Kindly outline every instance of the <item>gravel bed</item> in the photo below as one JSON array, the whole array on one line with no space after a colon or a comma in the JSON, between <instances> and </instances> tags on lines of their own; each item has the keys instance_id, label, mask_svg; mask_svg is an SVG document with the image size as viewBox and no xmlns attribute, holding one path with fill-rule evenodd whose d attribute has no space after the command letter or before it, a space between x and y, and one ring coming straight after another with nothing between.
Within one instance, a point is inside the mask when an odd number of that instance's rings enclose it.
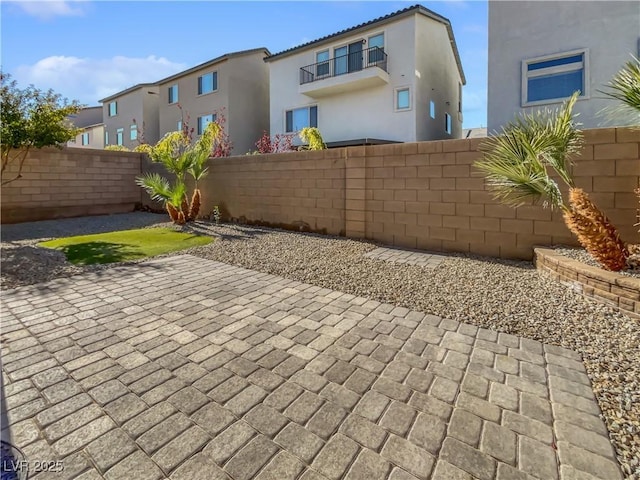
<instances>
[{"instance_id":1,"label":"gravel bed","mask_svg":"<svg viewBox=\"0 0 640 480\"><path fill-rule=\"evenodd\" d=\"M569 258L579 261L588 265L601 268L600 264L585 250L581 248L560 247L553 249L558 253ZM626 276L630 276L640 278L640 253L634 253L632 255L635 261L633 262L639 267L618 272L616 272Z\"/></svg>"},{"instance_id":2,"label":"gravel bed","mask_svg":"<svg viewBox=\"0 0 640 480\"><path fill-rule=\"evenodd\" d=\"M438 267L426 269L421 267L387 262L367 258L362 255L376 248L374 243L339 238L236 225L215 225L205 222L198 222L184 230L217 236L218 240L208 245L171 254L191 254L394 304L573 349L581 353L624 472L628 480L640 480L640 322L601 304L585 299L549 278L538 274L531 262L508 261L469 255L448 255ZM48 264L55 272L38 269L45 280L54 276L75 274L78 267L71 268L57 257L47 253ZM5 280L5 275L12 276L15 272L6 272L3 242L3 289L17 284L13 279ZM24 274L21 281L42 281ZM22 269L33 269L33 262L25 261ZM145 226L168 226L172 224L152 222ZM163 221L166 216L155 216Z\"/></svg>"}]
</instances>

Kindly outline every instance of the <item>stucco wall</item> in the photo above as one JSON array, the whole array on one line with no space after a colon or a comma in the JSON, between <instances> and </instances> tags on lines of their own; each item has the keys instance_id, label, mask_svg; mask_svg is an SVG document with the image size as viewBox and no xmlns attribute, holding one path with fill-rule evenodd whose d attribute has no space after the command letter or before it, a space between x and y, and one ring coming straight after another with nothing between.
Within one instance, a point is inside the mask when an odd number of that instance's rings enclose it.
<instances>
[{"instance_id":1,"label":"stucco wall","mask_svg":"<svg viewBox=\"0 0 640 480\"><path fill-rule=\"evenodd\" d=\"M411 87L411 96L415 97L415 15L382 26L374 25L365 31L341 38L336 38L300 52L269 62L270 74L270 115L271 135L285 133L285 110L318 104L318 126L326 143L363 138L373 138L397 141L416 141L415 105L410 111L395 112L394 87ZM388 56L389 83L324 97L318 99L299 93L300 81L300 68L316 63L316 53L328 49L332 60L334 48L358 41L381 32L385 33L385 51ZM338 77L346 82L354 72ZM363 49L369 48L365 42Z\"/></svg>"},{"instance_id":2,"label":"stucco wall","mask_svg":"<svg viewBox=\"0 0 640 480\"><path fill-rule=\"evenodd\" d=\"M1 223L11 223L87 215L124 212L133 211L135 204L140 202L141 190L135 184L135 177L140 174L140 153L118 152L77 148L60 150L52 148L30 151L22 171L22 178L3 186L1 190ZM6 178L12 178L17 171L16 165L10 164Z\"/></svg>"},{"instance_id":3,"label":"stucco wall","mask_svg":"<svg viewBox=\"0 0 640 480\"><path fill-rule=\"evenodd\" d=\"M462 82L446 27L442 24L431 20L421 15L416 15L416 41L416 120L416 141L462 138L462 114L458 112L459 86ZM445 112L451 116L452 129L449 135L445 129ZM435 120L430 115L430 103L433 99L435 103Z\"/></svg>"},{"instance_id":4,"label":"stucco wall","mask_svg":"<svg viewBox=\"0 0 640 480\"><path fill-rule=\"evenodd\" d=\"M614 102L607 100L598 92L631 57L630 53L638 56L640 29L640 2L614 1L575 2L571 1L551 2L489 1L488 117L489 133L510 121L521 108L521 62L527 59L579 49L588 48L589 68L588 80L589 98L579 100L574 108L584 128L590 128L628 124L625 118L597 115L601 110ZM559 103L549 103L553 107Z\"/></svg>"},{"instance_id":5,"label":"stucco wall","mask_svg":"<svg viewBox=\"0 0 640 480\"><path fill-rule=\"evenodd\" d=\"M113 99L103 103L103 117L105 133L108 133L109 139L108 145L117 145L117 128L123 128L123 146L132 149L139 145L138 141L130 139L131 126L135 118L137 125L139 139L142 132L144 123L144 133L146 142L152 144L158 142L157 127L157 104L159 100L158 86L143 86ZM117 100L117 116L109 117L109 104Z\"/></svg>"},{"instance_id":6,"label":"stucco wall","mask_svg":"<svg viewBox=\"0 0 640 480\"><path fill-rule=\"evenodd\" d=\"M83 132L76 136L75 140L67 143L67 146L71 148L81 148L104 149L104 125L100 124L101 125L96 125L87 127L83 129ZM89 133L89 145L82 145L82 133Z\"/></svg>"},{"instance_id":7,"label":"stucco wall","mask_svg":"<svg viewBox=\"0 0 640 480\"><path fill-rule=\"evenodd\" d=\"M214 65L210 65L194 71L188 74L159 84L160 95L159 108L159 128L161 136L169 132L176 131L178 122L184 113L184 122L188 120L189 126L194 128L194 137L197 137L197 121L198 117L211 114L226 108L228 114L229 102L228 104L229 85L227 64L229 60L224 60ZM198 77L211 72L217 72L217 90L198 96ZM168 88L173 85L178 85L178 102L168 104ZM178 107L179 103L182 108L182 112Z\"/></svg>"},{"instance_id":8,"label":"stucco wall","mask_svg":"<svg viewBox=\"0 0 640 480\"><path fill-rule=\"evenodd\" d=\"M265 130L269 130L268 105L268 67L263 60L266 53L260 51L243 55L232 56L217 63L199 68L187 74L160 83L159 124L160 136L177 129L177 123L181 118L181 112L177 105L179 103L185 116L189 118L189 125L194 128L193 136L197 139L197 117L216 113L225 115L227 122L225 126L233 144L233 154L240 155L255 148L255 143ZM203 95L198 95L198 77L211 72L217 72L217 90ZM178 84L178 103L168 104L168 87Z\"/></svg>"},{"instance_id":9,"label":"stucco wall","mask_svg":"<svg viewBox=\"0 0 640 480\"><path fill-rule=\"evenodd\" d=\"M267 53L260 52L254 54L235 57L230 58L228 80L230 85L229 100L228 122L227 127L233 146L232 152L237 155L241 155L256 149L255 144L265 131L269 133L269 67L263 60Z\"/></svg>"}]
</instances>

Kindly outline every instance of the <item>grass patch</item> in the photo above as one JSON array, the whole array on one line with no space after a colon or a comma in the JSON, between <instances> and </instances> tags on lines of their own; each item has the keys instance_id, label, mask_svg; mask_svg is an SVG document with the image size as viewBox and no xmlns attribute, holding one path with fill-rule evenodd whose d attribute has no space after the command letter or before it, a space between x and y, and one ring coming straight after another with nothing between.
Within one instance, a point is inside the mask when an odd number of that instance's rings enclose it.
<instances>
[{"instance_id":1,"label":"grass patch","mask_svg":"<svg viewBox=\"0 0 640 480\"><path fill-rule=\"evenodd\" d=\"M136 260L208 244L214 240L210 237L194 235L163 228L151 228L111 232L91 235L67 237L39 243L38 246L62 251L70 262L78 265L101 264Z\"/></svg>"}]
</instances>

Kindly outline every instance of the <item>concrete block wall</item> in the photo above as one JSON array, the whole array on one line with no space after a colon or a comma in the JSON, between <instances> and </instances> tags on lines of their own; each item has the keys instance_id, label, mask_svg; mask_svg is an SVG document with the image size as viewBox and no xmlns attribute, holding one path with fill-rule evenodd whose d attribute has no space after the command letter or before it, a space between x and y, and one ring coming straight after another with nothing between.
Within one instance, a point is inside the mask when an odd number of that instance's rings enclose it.
<instances>
[{"instance_id":1,"label":"concrete block wall","mask_svg":"<svg viewBox=\"0 0 640 480\"><path fill-rule=\"evenodd\" d=\"M11 223L87 215L117 213L133 211L135 204L140 202L140 188L135 185L135 177L139 175L141 154L80 148L68 148L62 149L48 148L39 150L31 150L24 163L21 178L3 186L1 190L1 223ZM17 164L11 162L2 179L13 178L18 171Z\"/></svg>"},{"instance_id":2,"label":"concrete block wall","mask_svg":"<svg viewBox=\"0 0 640 480\"><path fill-rule=\"evenodd\" d=\"M294 152L282 154L240 156L236 157L211 159L209 174L199 183L203 199L201 214L210 214L215 205L219 205L224 217L273 226L338 235L345 235L345 176L345 153L345 148L314 152Z\"/></svg>"},{"instance_id":3,"label":"concrete block wall","mask_svg":"<svg viewBox=\"0 0 640 480\"><path fill-rule=\"evenodd\" d=\"M209 175L200 182L203 200L201 215L208 215L217 204L225 217L247 222L301 230L375 240L389 245L438 251L460 251L507 258L532 259L534 245L562 244L577 245L558 212L553 212L538 205L526 205L514 210L495 201L473 164L481 155L479 148L482 138L343 148L314 152L299 152L211 159ZM25 164L22 178L2 188L2 223L92 214L131 211L137 201L159 208L134 182L140 171L155 171L166 174L161 166L150 163L142 154L82 149L45 149L31 152ZM640 130L629 128L585 130L585 149L575 160L574 175L576 185L584 189L619 229L624 241L640 244L637 223L638 201L632 190L640 185Z\"/></svg>"},{"instance_id":4,"label":"concrete block wall","mask_svg":"<svg viewBox=\"0 0 640 480\"><path fill-rule=\"evenodd\" d=\"M229 217L284 226L308 225L311 230L375 240L388 245L429 250L467 252L506 258L532 259L534 245L557 244L578 245L566 227L559 212L553 212L538 205L526 205L516 209L499 204L485 187L484 179L472 165L481 155L478 149L482 139L454 140L344 148L319 152L303 152L211 160L211 174L201 185L207 213L216 205L223 205ZM636 227L638 202L632 190L640 185L640 130L627 128L585 130L585 149L575 160L574 175L576 186L583 188L616 225L627 242L640 243Z\"/></svg>"}]
</instances>

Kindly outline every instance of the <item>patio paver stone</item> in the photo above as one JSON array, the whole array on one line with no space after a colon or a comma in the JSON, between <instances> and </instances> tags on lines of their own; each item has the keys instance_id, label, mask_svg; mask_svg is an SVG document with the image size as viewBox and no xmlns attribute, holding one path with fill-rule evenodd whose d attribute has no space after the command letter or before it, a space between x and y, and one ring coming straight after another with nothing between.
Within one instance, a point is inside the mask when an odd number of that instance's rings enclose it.
<instances>
[{"instance_id":1,"label":"patio paver stone","mask_svg":"<svg viewBox=\"0 0 640 480\"><path fill-rule=\"evenodd\" d=\"M333 479L526 478L543 480L596 477L614 480L622 477L580 357L575 352L259 272L182 254L2 292L2 312L3 430L32 462L61 460L74 478L103 479L211 478L216 479ZM377 249L369 257L433 267L437 257ZM33 479L57 478L44 471Z\"/></svg>"}]
</instances>

